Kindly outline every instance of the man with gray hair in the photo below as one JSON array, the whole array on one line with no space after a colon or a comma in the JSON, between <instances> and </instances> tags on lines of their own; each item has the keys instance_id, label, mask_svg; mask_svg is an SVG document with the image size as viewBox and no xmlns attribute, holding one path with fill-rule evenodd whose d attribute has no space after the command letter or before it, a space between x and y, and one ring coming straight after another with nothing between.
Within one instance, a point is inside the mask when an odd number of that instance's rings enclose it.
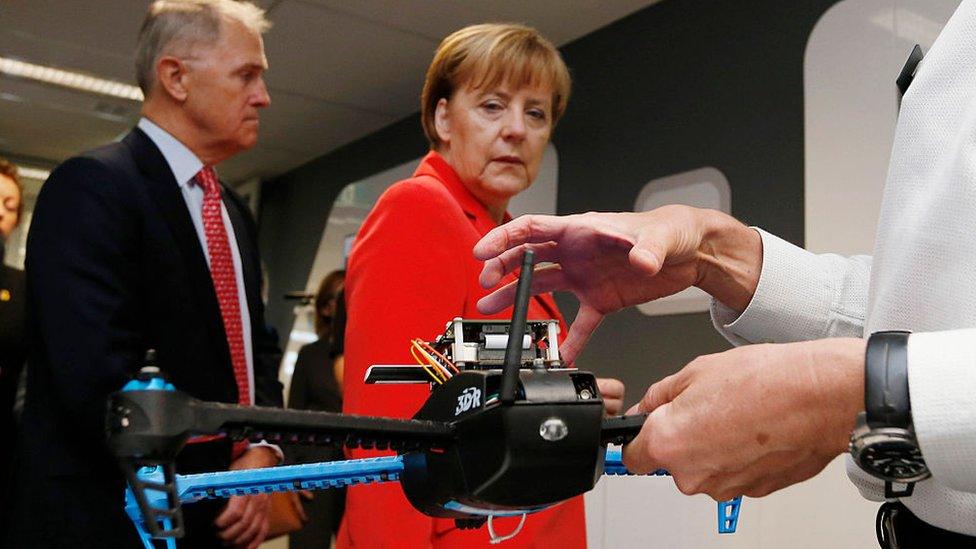
<instances>
[{"instance_id":1,"label":"man with gray hair","mask_svg":"<svg viewBox=\"0 0 976 549\"><path fill-rule=\"evenodd\" d=\"M277 344L265 329L255 226L243 202L219 182L213 166L256 144L260 110L271 102L262 76L267 67L261 34L270 26L260 8L231 0L161 0L152 4L140 33L136 61L138 80L146 96L138 126L122 140L67 160L52 173L37 201L27 251L28 298L32 314L28 333L37 344L31 355L12 516L4 547L140 547L140 540L123 510L124 480L104 443L105 400L139 370L149 349L154 349L162 372L181 390L206 401L281 406L281 387L277 380ZM260 495L186 506L187 535L181 546L258 547L267 532L268 496ZM224 437L190 443L178 459L179 473L272 466L280 461L280 450L268 445L233 445Z\"/></svg>"}]
</instances>

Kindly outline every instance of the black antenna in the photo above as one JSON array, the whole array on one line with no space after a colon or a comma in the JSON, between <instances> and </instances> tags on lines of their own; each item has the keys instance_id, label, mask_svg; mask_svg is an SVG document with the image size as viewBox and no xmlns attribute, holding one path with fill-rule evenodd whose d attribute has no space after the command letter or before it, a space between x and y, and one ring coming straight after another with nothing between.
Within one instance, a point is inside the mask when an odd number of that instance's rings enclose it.
<instances>
[{"instance_id":1,"label":"black antenna","mask_svg":"<svg viewBox=\"0 0 976 549\"><path fill-rule=\"evenodd\" d=\"M501 402L506 405L510 405L515 402L520 370L522 359L522 344L526 327L527 313L534 260L534 252L528 249L524 255L522 267L517 286L515 303L509 332L499 396Z\"/></svg>"}]
</instances>

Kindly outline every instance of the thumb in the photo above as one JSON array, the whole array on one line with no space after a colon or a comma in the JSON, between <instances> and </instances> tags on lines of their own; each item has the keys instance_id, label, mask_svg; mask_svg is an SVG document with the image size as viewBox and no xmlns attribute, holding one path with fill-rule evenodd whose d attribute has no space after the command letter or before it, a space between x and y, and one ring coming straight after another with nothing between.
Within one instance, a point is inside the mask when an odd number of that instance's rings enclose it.
<instances>
[{"instance_id":1,"label":"thumb","mask_svg":"<svg viewBox=\"0 0 976 549\"><path fill-rule=\"evenodd\" d=\"M653 251L641 246L639 244L630 249L629 256L629 260L632 265L652 276L659 272L663 264L664 258L659 256Z\"/></svg>"},{"instance_id":2,"label":"thumb","mask_svg":"<svg viewBox=\"0 0 976 549\"><path fill-rule=\"evenodd\" d=\"M648 227L639 235L629 254L629 260L633 266L644 271L651 276L656 275L663 267L668 255L674 235L670 233L666 225Z\"/></svg>"},{"instance_id":3,"label":"thumb","mask_svg":"<svg viewBox=\"0 0 976 549\"><path fill-rule=\"evenodd\" d=\"M640 432L632 441L624 446L622 450L622 460L630 473L641 475L660 469L666 469L667 465L657 457L655 438L655 434L659 429L658 425L662 418L666 416L667 406L660 408L658 412L649 415Z\"/></svg>"}]
</instances>

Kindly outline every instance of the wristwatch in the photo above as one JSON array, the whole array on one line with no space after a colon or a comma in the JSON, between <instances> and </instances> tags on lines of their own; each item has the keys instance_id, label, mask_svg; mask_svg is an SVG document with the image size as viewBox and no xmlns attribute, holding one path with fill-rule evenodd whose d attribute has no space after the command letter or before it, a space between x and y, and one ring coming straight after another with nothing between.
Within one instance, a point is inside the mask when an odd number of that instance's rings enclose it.
<instances>
[{"instance_id":1,"label":"wristwatch","mask_svg":"<svg viewBox=\"0 0 976 549\"><path fill-rule=\"evenodd\" d=\"M859 414L850 442L849 451L860 468L871 475L885 481L885 498L908 497L913 493L914 483L929 478L930 472L922 456L915 434L912 422L908 384L907 359L907 346L910 333L902 331L887 331L873 333L868 340L865 356L865 411ZM903 490L895 491L893 487L895 483L907 485Z\"/></svg>"}]
</instances>

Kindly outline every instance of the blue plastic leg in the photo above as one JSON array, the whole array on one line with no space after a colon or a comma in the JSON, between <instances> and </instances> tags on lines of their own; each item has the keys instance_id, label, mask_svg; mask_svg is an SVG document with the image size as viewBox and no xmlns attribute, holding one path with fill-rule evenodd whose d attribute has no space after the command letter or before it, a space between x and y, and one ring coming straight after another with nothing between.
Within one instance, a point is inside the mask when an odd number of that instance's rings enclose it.
<instances>
[{"instance_id":1,"label":"blue plastic leg","mask_svg":"<svg viewBox=\"0 0 976 549\"><path fill-rule=\"evenodd\" d=\"M742 497L738 496L731 500L718 503L718 530L720 534L735 533L736 529Z\"/></svg>"}]
</instances>

